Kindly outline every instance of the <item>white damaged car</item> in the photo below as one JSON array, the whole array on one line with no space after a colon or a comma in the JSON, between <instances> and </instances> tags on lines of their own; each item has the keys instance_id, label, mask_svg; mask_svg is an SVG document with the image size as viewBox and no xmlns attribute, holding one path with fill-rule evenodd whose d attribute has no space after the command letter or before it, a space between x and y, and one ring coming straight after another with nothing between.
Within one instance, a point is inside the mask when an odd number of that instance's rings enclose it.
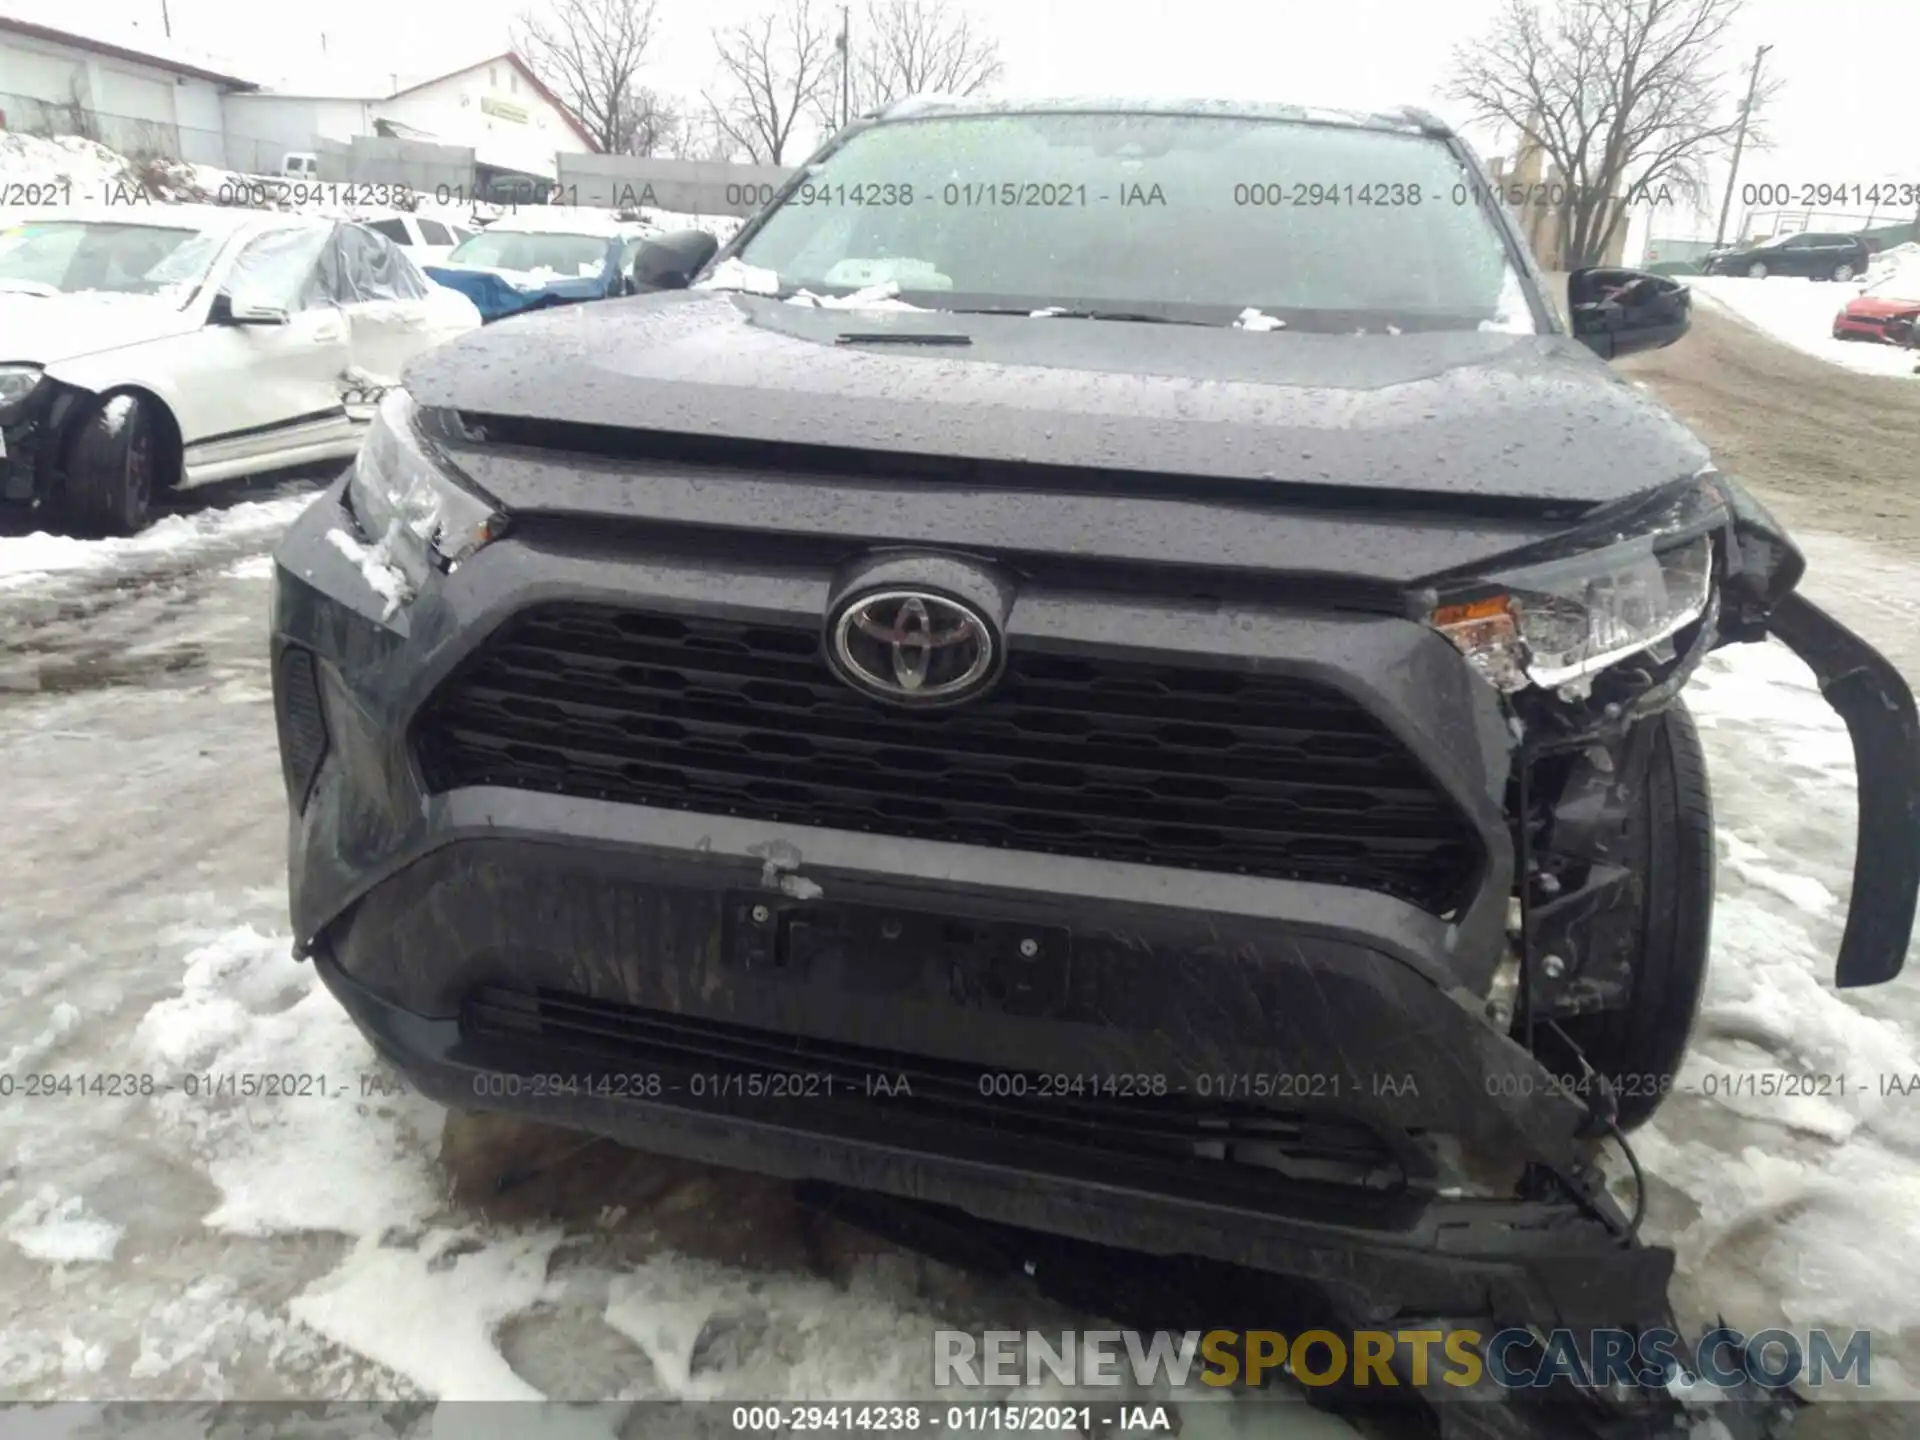
<instances>
[{"instance_id":1,"label":"white damaged car","mask_svg":"<svg viewBox=\"0 0 1920 1440\"><path fill-rule=\"evenodd\" d=\"M158 494L273 469L352 457L380 393L414 356L481 324L468 298L431 282L395 245L364 226L332 218L206 206L120 206L46 211L0 225L0 498L43 506L71 529L121 535L142 529Z\"/></svg>"}]
</instances>

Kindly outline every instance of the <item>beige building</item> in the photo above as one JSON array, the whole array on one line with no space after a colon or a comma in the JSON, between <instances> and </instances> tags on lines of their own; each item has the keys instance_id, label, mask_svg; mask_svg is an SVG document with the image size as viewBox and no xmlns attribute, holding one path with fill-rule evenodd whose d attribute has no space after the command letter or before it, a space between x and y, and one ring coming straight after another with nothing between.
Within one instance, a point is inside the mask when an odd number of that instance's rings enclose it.
<instances>
[{"instance_id":1,"label":"beige building","mask_svg":"<svg viewBox=\"0 0 1920 1440\"><path fill-rule=\"evenodd\" d=\"M1489 165L1509 207L1543 271L1568 270L1562 208L1566 192L1565 179L1530 135L1523 138L1517 154L1510 162L1506 157L1494 157ZM1622 216L1598 264L1609 266L1622 266L1630 227L1627 217ZM1623 202L1616 198L1612 204L1624 208Z\"/></svg>"}]
</instances>

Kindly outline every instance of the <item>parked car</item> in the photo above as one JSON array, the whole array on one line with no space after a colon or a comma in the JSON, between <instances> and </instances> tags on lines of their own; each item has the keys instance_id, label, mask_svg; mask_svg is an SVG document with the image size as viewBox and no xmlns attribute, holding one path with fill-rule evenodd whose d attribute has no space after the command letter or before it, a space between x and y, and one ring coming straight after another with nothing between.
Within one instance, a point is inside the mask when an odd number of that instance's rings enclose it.
<instances>
[{"instance_id":1,"label":"parked car","mask_svg":"<svg viewBox=\"0 0 1920 1440\"><path fill-rule=\"evenodd\" d=\"M631 294L630 265L642 241L661 232L654 227L568 207L522 211L499 219L460 244L440 263L425 267L429 277L470 297L486 322L533 309Z\"/></svg>"},{"instance_id":2,"label":"parked car","mask_svg":"<svg viewBox=\"0 0 1920 1440\"><path fill-rule=\"evenodd\" d=\"M1835 316L1832 333L1836 339L1867 339L1902 345L1915 317L1920 315L1920 265L1910 264L1865 287L1859 295L1847 302Z\"/></svg>"},{"instance_id":3,"label":"parked car","mask_svg":"<svg viewBox=\"0 0 1920 1440\"><path fill-rule=\"evenodd\" d=\"M0 232L0 497L46 503L78 529L127 534L143 527L156 494L286 466L353 455L372 411L355 416L348 402L395 380L406 361L480 323L467 299L430 283L401 251L369 229L332 219L218 206L110 207L45 212Z\"/></svg>"},{"instance_id":4,"label":"parked car","mask_svg":"<svg viewBox=\"0 0 1920 1440\"><path fill-rule=\"evenodd\" d=\"M1865 272L1872 255L1872 248L1856 235L1819 232L1777 236L1754 245L1733 249L1708 257L1704 272L1711 275L1737 275L1763 279L1772 275L1801 276L1819 280L1848 281Z\"/></svg>"},{"instance_id":5,"label":"parked car","mask_svg":"<svg viewBox=\"0 0 1920 1440\"><path fill-rule=\"evenodd\" d=\"M287 799L294 944L380 1052L446 1105L529 1115L669 1153L826 1184L840 1203L1000 1246L1041 1244L973 1221L1262 1268L1320 1283L1341 1323L1663 1327L1674 1255L1641 1238L1596 1161L1673 1090L1708 966L1715 841L1703 748L1680 692L1709 651L1775 634L1807 661L1854 736L1861 830L1836 983L1876 985L1902 970L1920 881L1920 718L1897 670L1798 594L1802 554L1679 418L1603 362L1675 342L1690 324L1686 286L1631 269L1573 272L1566 321L1469 147L1430 114L1343 117L1260 105L916 101L854 122L805 162L813 184L758 212L720 253L706 234L661 236L634 258L641 298L490 325L411 364L351 470L292 525L277 553L271 660ZM1441 193L1466 174L1468 206L1236 206L1253 175L1335 175L1356 192ZM1580 1392L1586 1407L1679 1407L1661 1378ZM955 156L992 156L992 184L955 173Z\"/></svg>"},{"instance_id":6,"label":"parked car","mask_svg":"<svg viewBox=\"0 0 1920 1440\"><path fill-rule=\"evenodd\" d=\"M359 216L357 222L382 235L405 252L419 266L443 262L453 249L479 232L479 227L460 224L444 217L396 211L389 213Z\"/></svg>"}]
</instances>

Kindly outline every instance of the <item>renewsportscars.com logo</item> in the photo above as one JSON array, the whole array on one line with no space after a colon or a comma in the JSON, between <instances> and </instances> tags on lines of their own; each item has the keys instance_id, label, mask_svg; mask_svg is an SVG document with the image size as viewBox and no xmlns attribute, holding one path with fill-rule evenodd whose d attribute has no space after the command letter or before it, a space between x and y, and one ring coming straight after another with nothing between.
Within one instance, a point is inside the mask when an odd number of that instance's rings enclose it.
<instances>
[{"instance_id":1,"label":"renewsportscars.com logo","mask_svg":"<svg viewBox=\"0 0 1920 1440\"><path fill-rule=\"evenodd\" d=\"M1309 1386L1448 1387L1461 1392L1542 1388L1569 1381L1578 1385L1731 1389L1750 1383L1769 1389L1850 1382L1862 1389L1870 1385L1871 1339L1868 1331L1794 1333L1772 1328L1752 1336L1723 1326L1691 1345L1673 1330L1557 1330L1543 1334L1516 1328L1486 1333L1465 1329L1243 1331L935 1331L933 1385L1020 1388L1047 1383L1088 1386L1256 1387L1271 1375Z\"/></svg>"}]
</instances>

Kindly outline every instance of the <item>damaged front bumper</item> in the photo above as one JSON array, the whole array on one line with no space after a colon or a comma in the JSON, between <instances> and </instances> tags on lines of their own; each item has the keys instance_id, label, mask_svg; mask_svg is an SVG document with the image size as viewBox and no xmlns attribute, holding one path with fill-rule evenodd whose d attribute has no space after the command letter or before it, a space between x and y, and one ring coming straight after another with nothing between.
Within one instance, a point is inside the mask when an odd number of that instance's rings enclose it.
<instances>
[{"instance_id":1,"label":"damaged front bumper","mask_svg":"<svg viewBox=\"0 0 1920 1440\"><path fill-rule=\"evenodd\" d=\"M1166 1255L1194 1255L1308 1280L1355 1323L1438 1316L1449 1325L1648 1329L1666 1324L1673 1253L1640 1241L1598 1174L1592 1112L1486 1012L1517 866L1503 806L1515 744L1507 713L1437 634L1408 617L1318 617L1252 606L1234 618L1136 596L1089 601L1037 587L1022 600L1034 647L1153 645L1157 655L1259 656L1264 670L1336 679L1410 746L1474 828L1482 864L1451 917L1347 888L1048 856L554 793L477 778L449 788L428 784L415 748L415 722L452 675L520 610L561 597L670 615L748 615L757 625L817 626L831 578L797 565L702 559L553 530L498 539L392 615L327 536L349 520L336 487L288 532L275 577L274 678L290 798L295 931L302 951L379 1051L447 1105L514 1111L695 1159L952 1207L978 1220ZM1604 693L1556 741L1577 746L1668 701L1714 645L1777 635L1810 665L1853 736L1861 787L1860 844L1838 983L1877 984L1900 971L1920 890L1920 737L1911 690L1880 655L1793 591L1804 565L1766 512L1725 483L1723 570L1712 608L1662 680L1615 709ZM995 1077L1118 1075L1319 1077L1340 1103L1308 1107L1292 1137L1371 1134L1398 1183L1375 1190L1290 1176L1227 1176L1199 1149L1175 1163L1140 1140L1192 1123L1178 1105L1121 1110L1070 1091L1047 1106L999 1104ZM961 933L934 967L863 947L920 919ZM1430 1160L1436 1137L1503 1166L1494 1185ZM726 1076L808 1074L812 1089L752 1093Z\"/></svg>"}]
</instances>

